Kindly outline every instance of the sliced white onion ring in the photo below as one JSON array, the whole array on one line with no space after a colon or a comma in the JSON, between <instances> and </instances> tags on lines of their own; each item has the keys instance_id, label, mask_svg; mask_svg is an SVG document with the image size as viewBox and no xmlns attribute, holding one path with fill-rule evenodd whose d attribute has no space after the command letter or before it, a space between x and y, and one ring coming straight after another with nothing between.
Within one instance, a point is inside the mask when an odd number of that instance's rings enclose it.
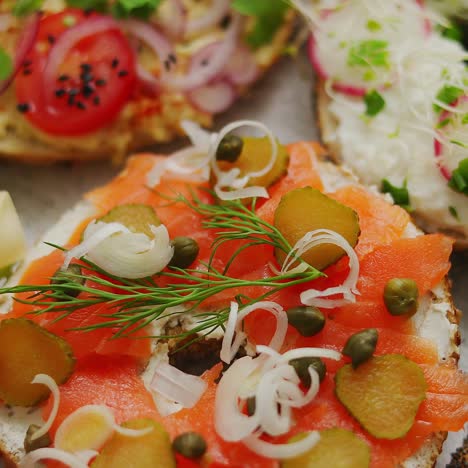
<instances>
[{"instance_id":1,"label":"sliced white onion ring","mask_svg":"<svg viewBox=\"0 0 468 468\"><path fill-rule=\"evenodd\" d=\"M154 391L160 394L169 400L177 402L186 408L191 408L195 406L207 388L207 383L200 377L188 374L165 362L162 362L157 365L150 387Z\"/></svg>"},{"instance_id":2,"label":"sliced white onion ring","mask_svg":"<svg viewBox=\"0 0 468 468\"><path fill-rule=\"evenodd\" d=\"M306 437L298 441L284 444L273 444L260 439L259 436L253 435L243 440L243 443L251 450L255 453L264 457L274 459L284 459L295 458L313 448L317 444L320 439L320 434L316 431L308 433Z\"/></svg>"},{"instance_id":3,"label":"sliced white onion ring","mask_svg":"<svg viewBox=\"0 0 468 468\"><path fill-rule=\"evenodd\" d=\"M31 383L36 384L41 384L46 386L50 389L53 400L53 405L51 411L47 420L39 429L32 434L31 439L33 441L41 437L47 433L50 429L57 415L59 407L60 401L60 394L59 389L57 384L53 378L46 374L37 374L34 378Z\"/></svg>"},{"instance_id":4,"label":"sliced white onion ring","mask_svg":"<svg viewBox=\"0 0 468 468\"><path fill-rule=\"evenodd\" d=\"M88 463L82 460L79 456L54 448L39 448L28 453L24 456L19 465L20 468L36 468L36 463L42 460L46 459L59 461L70 468L88 468Z\"/></svg>"},{"instance_id":5,"label":"sliced white onion ring","mask_svg":"<svg viewBox=\"0 0 468 468\"><path fill-rule=\"evenodd\" d=\"M268 346L274 350L279 351L284 341L287 331L288 322L286 313L280 304L270 301L261 301L244 308L238 314L238 304L231 301L231 307L227 325L222 344L220 356L223 362L230 363L238 351L240 346L245 338L245 334L241 331L241 325L246 316L257 310L264 310L273 314L276 319L276 328ZM234 333L236 333L236 338L233 343Z\"/></svg>"}]
</instances>

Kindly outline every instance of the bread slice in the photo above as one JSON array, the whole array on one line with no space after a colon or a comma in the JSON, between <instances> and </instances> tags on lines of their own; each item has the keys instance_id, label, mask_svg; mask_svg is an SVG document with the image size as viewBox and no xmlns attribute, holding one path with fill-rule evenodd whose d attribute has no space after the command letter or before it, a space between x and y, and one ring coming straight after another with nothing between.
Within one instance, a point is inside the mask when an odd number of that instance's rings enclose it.
<instances>
[{"instance_id":1,"label":"bread slice","mask_svg":"<svg viewBox=\"0 0 468 468\"><path fill-rule=\"evenodd\" d=\"M41 164L59 161L85 161L103 159L112 159L120 163L128 153L146 148L157 143L169 142L185 134L179 123L185 119L194 121L205 127L212 127L214 115L196 107L185 92L162 88L160 93L154 96L140 92L134 93L115 120L99 130L86 134L75 136L60 136L48 134L31 124L25 116L17 110L14 82L6 92L0 95L0 157L36 164ZM286 16L283 24L276 32L270 43L251 50L251 56L257 67L256 79L247 85L232 84L236 98L244 95L255 82L261 79L264 75L281 56L293 29L294 15L291 10ZM193 37L174 40L175 53L184 71L189 57L207 45L219 41L222 33L222 27L215 26L210 29L202 31ZM138 63L148 70L160 69L160 62L149 49L144 45L138 53ZM9 30L0 32L0 42L11 45L6 49L13 49L17 30L21 28L21 24L16 24ZM47 0L42 6L43 11L53 13L61 11L67 6L65 0ZM238 42L242 47L243 40L251 29L253 18L242 18ZM198 2L194 1L186 3L193 9L209 8L212 3L208 1ZM0 13L11 10L15 2L1 2Z\"/></svg>"},{"instance_id":2,"label":"bread slice","mask_svg":"<svg viewBox=\"0 0 468 468\"><path fill-rule=\"evenodd\" d=\"M418 335L431 339L436 343L439 354L440 362L458 362L460 338L458 330L460 314L454 306L450 292L450 284L445 278L441 283L421 299L419 308L413 319L417 330ZM8 466L16 467L24 454L23 445L24 435L29 424L40 421L40 410L31 412L26 409L18 408L0 407L0 451L5 457ZM92 217L96 214L95 208L87 201L82 201L69 211L43 236L43 240L60 245L65 244L76 229L83 221ZM340 187L352 184L358 184L357 179L349 170L332 164L325 156L319 163L319 170L326 191L333 191ZM401 465L405 468L427 468L432 467L441 451L446 433L437 433L415 454ZM17 283L25 270L34 259L44 256L53 251L52 247L40 242L29 254L21 270L10 280L10 284ZM406 236L412 237L422 234L412 223L407 229ZM0 308L0 312L6 313L11 306L11 297Z\"/></svg>"},{"instance_id":3,"label":"bread slice","mask_svg":"<svg viewBox=\"0 0 468 468\"><path fill-rule=\"evenodd\" d=\"M346 157L346 153L340 139L337 135L337 130L340 124L339 120L330 111L331 99L327 93L325 87L325 82L317 78L315 89L316 121L317 121L321 139L325 145L331 157L335 163L350 167L356 171L356 166L351 159ZM455 239L457 249L468 249L468 223L457 222L455 219L450 224L445 221L420 207L411 213L416 224L422 229L427 232L441 232ZM357 173L358 177L365 178L367 174L361 173ZM380 185L381 180L375 180L371 182L376 185ZM390 176L392 174L383 174L382 178ZM361 138L365 139L367 135L363 134ZM427 204L431 203L431 200L426 200Z\"/></svg>"}]
</instances>

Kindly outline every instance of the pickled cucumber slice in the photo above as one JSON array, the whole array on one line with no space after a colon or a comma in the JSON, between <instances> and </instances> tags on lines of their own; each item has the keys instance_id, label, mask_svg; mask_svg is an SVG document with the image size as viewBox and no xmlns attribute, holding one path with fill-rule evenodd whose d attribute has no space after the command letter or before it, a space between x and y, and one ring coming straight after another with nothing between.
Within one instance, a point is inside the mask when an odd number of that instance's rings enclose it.
<instances>
[{"instance_id":1,"label":"pickled cucumber slice","mask_svg":"<svg viewBox=\"0 0 468 468\"><path fill-rule=\"evenodd\" d=\"M271 144L268 137L257 138L251 137L245 137L243 140L243 148L241 154L233 164L225 161L218 161L218 165L222 171L227 171L235 167L240 170L240 177L249 173L259 171L267 165L271 157ZM278 152L275 163L269 172L261 176L251 178L247 185L250 186L257 186L268 187L278 180L282 176L286 173L289 162L289 156L284 146L277 142Z\"/></svg>"},{"instance_id":2,"label":"pickled cucumber slice","mask_svg":"<svg viewBox=\"0 0 468 468\"><path fill-rule=\"evenodd\" d=\"M144 436L134 437L125 436L116 432L113 436L104 446L101 452L91 464L91 468L175 468L176 464L169 436L162 426L158 423L150 419L135 419L122 424L123 427L134 429L141 429L152 426L154 430Z\"/></svg>"},{"instance_id":3,"label":"pickled cucumber slice","mask_svg":"<svg viewBox=\"0 0 468 468\"><path fill-rule=\"evenodd\" d=\"M370 450L368 444L352 432L344 429L335 428L320 431L320 440L312 449L300 456L292 459L286 460L281 464L282 468L366 468L370 466ZM290 439L290 443L300 440L304 435L300 434Z\"/></svg>"},{"instance_id":4,"label":"pickled cucumber slice","mask_svg":"<svg viewBox=\"0 0 468 468\"><path fill-rule=\"evenodd\" d=\"M389 354L372 358L355 369L349 364L341 368L335 376L336 394L339 400L367 431L375 437L385 439L395 439L403 437L413 425L417 411L421 403L425 399L427 387L423 372L419 366L401 354Z\"/></svg>"},{"instance_id":5,"label":"pickled cucumber slice","mask_svg":"<svg viewBox=\"0 0 468 468\"><path fill-rule=\"evenodd\" d=\"M318 190L311 187L305 187L290 191L282 197L275 213L274 222L275 227L280 231L292 247L308 232L320 229L326 229L336 232L345 238L352 247L356 246L360 232L358 215L355 211L325 195ZM345 254L344 250L334 244L321 244L310 249L301 256L304 261L315 268L321 270L334 263ZM278 248L275 253L280 266L284 261L286 254Z\"/></svg>"},{"instance_id":6,"label":"pickled cucumber slice","mask_svg":"<svg viewBox=\"0 0 468 468\"><path fill-rule=\"evenodd\" d=\"M154 210L151 206L142 204L124 204L115 207L98 220L106 223L117 222L122 224L135 233L142 233L147 235L148 237L153 238L154 236L150 228L151 225L158 227L161 223Z\"/></svg>"},{"instance_id":7,"label":"pickled cucumber slice","mask_svg":"<svg viewBox=\"0 0 468 468\"><path fill-rule=\"evenodd\" d=\"M75 361L72 349L66 341L48 331L31 321L23 318L12 318L0 321L0 398L10 405L31 406L46 398L49 393L49 389L42 385L31 383L35 375L41 373L49 375L58 384L64 383L73 372Z\"/></svg>"}]
</instances>

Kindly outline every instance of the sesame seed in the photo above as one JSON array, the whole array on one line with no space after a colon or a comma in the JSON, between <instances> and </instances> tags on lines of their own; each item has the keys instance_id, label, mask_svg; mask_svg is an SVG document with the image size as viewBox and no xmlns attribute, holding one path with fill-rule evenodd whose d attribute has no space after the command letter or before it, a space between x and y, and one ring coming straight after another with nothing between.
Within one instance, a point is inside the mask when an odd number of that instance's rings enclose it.
<instances>
[{"instance_id":1,"label":"sesame seed","mask_svg":"<svg viewBox=\"0 0 468 468\"><path fill-rule=\"evenodd\" d=\"M28 75L32 74L32 70L28 68L27 68L23 70L23 75L27 76Z\"/></svg>"},{"instance_id":2,"label":"sesame seed","mask_svg":"<svg viewBox=\"0 0 468 468\"><path fill-rule=\"evenodd\" d=\"M114 58L111 63L111 67L113 68L117 68L119 64L119 60L118 58Z\"/></svg>"},{"instance_id":3,"label":"sesame seed","mask_svg":"<svg viewBox=\"0 0 468 468\"><path fill-rule=\"evenodd\" d=\"M93 103L96 107L97 106L100 104L100 100L99 96L95 96L93 99Z\"/></svg>"},{"instance_id":4,"label":"sesame seed","mask_svg":"<svg viewBox=\"0 0 468 468\"><path fill-rule=\"evenodd\" d=\"M86 98L90 96L94 92L94 88L91 85L87 84L85 85L84 85L81 91L84 97Z\"/></svg>"},{"instance_id":5,"label":"sesame seed","mask_svg":"<svg viewBox=\"0 0 468 468\"><path fill-rule=\"evenodd\" d=\"M177 63L177 59L176 56L172 53L171 52L168 56L169 61L175 64Z\"/></svg>"},{"instance_id":6,"label":"sesame seed","mask_svg":"<svg viewBox=\"0 0 468 468\"><path fill-rule=\"evenodd\" d=\"M209 60L205 59L201 62L202 67L203 66L207 66L209 64Z\"/></svg>"},{"instance_id":7,"label":"sesame seed","mask_svg":"<svg viewBox=\"0 0 468 468\"><path fill-rule=\"evenodd\" d=\"M225 15L227 16L224 16L220 23L220 27L223 29L227 29L231 22L231 16L229 15Z\"/></svg>"},{"instance_id":8,"label":"sesame seed","mask_svg":"<svg viewBox=\"0 0 468 468\"><path fill-rule=\"evenodd\" d=\"M30 60L26 60L23 62L23 66L26 68L31 66L32 65L32 61Z\"/></svg>"},{"instance_id":9,"label":"sesame seed","mask_svg":"<svg viewBox=\"0 0 468 468\"><path fill-rule=\"evenodd\" d=\"M167 72L168 71L170 70L171 62L170 64L169 60L165 60L164 62L164 66Z\"/></svg>"},{"instance_id":10,"label":"sesame seed","mask_svg":"<svg viewBox=\"0 0 468 468\"><path fill-rule=\"evenodd\" d=\"M55 37L52 35L48 35L47 38L47 42L48 40L49 44L54 44L55 42Z\"/></svg>"},{"instance_id":11,"label":"sesame seed","mask_svg":"<svg viewBox=\"0 0 468 468\"><path fill-rule=\"evenodd\" d=\"M79 90L77 88L73 88L68 91L69 96L73 97L79 94Z\"/></svg>"},{"instance_id":12,"label":"sesame seed","mask_svg":"<svg viewBox=\"0 0 468 468\"><path fill-rule=\"evenodd\" d=\"M79 101L76 103L76 107L79 109L84 110L86 109L86 105L81 101Z\"/></svg>"},{"instance_id":13,"label":"sesame seed","mask_svg":"<svg viewBox=\"0 0 468 468\"><path fill-rule=\"evenodd\" d=\"M61 81L66 81L70 79L70 77L68 75L64 74L63 74L59 76L58 80Z\"/></svg>"},{"instance_id":14,"label":"sesame seed","mask_svg":"<svg viewBox=\"0 0 468 468\"><path fill-rule=\"evenodd\" d=\"M103 79L99 79L95 81L96 86L97 86L101 87L106 85L107 81Z\"/></svg>"},{"instance_id":15,"label":"sesame seed","mask_svg":"<svg viewBox=\"0 0 468 468\"><path fill-rule=\"evenodd\" d=\"M59 97L63 97L66 93L66 90L62 88L58 88L60 89L56 89L55 92L56 97L61 98Z\"/></svg>"},{"instance_id":16,"label":"sesame seed","mask_svg":"<svg viewBox=\"0 0 468 468\"><path fill-rule=\"evenodd\" d=\"M84 82L90 82L94 80L94 76L89 72L85 72L81 74L80 77Z\"/></svg>"},{"instance_id":17,"label":"sesame seed","mask_svg":"<svg viewBox=\"0 0 468 468\"><path fill-rule=\"evenodd\" d=\"M128 71L124 70L120 70L118 73L119 78L120 77L124 77L128 75Z\"/></svg>"},{"instance_id":18,"label":"sesame seed","mask_svg":"<svg viewBox=\"0 0 468 468\"><path fill-rule=\"evenodd\" d=\"M88 63L82 63L81 65L80 63L80 68L81 68L83 72L90 72L92 69L92 65Z\"/></svg>"},{"instance_id":19,"label":"sesame seed","mask_svg":"<svg viewBox=\"0 0 468 468\"><path fill-rule=\"evenodd\" d=\"M29 111L30 109L30 105L27 103L19 103L17 106L17 110L22 113L25 113Z\"/></svg>"}]
</instances>

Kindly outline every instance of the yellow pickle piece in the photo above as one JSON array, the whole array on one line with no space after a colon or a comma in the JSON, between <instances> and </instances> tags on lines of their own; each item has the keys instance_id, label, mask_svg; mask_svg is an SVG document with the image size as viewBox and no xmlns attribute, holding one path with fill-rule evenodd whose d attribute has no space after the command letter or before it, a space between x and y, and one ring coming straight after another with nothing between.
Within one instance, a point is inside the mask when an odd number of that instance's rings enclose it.
<instances>
[{"instance_id":1,"label":"yellow pickle piece","mask_svg":"<svg viewBox=\"0 0 468 468\"><path fill-rule=\"evenodd\" d=\"M375 356L355 369L349 364L342 367L335 376L336 394L340 401L367 432L377 438L388 439L403 438L412 426L419 407L426 396L427 384L422 370L417 364L402 355L396 354L388 354L380 356Z\"/></svg>"},{"instance_id":2,"label":"yellow pickle piece","mask_svg":"<svg viewBox=\"0 0 468 468\"><path fill-rule=\"evenodd\" d=\"M42 384L30 384L36 374L47 374L58 384L64 383L73 372L75 360L71 346L63 339L51 333L30 320L22 318L11 318L0 321L0 398L10 405L29 406L35 405L49 395L49 389Z\"/></svg>"},{"instance_id":3,"label":"yellow pickle piece","mask_svg":"<svg viewBox=\"0 0 468 468\"><path fill-rule=\"evenodd\" d=\"M267 165L271 158L272 149L270 139L267 137L258 138L252 137L243 137L243 143L242 152L235 162L219 161L217 163L220 169L224 171L228 171L233 168L238 168L240 171L240 176L244 176L249 173L260 171ZM289 162L289 156L284 146L277 142L278 151L276 160L271 170L262 176L250 178L247 186L257 186L268 187L278 180L282 176L286 173Z\"/></svg>"},{"instance_id":4,"label":"yellow pickle piece","mask_svg":"<svg viewBox=\"0 0 468 468\"><path fill-rule=\"evenodd\" d=\"M305 453L295 458L289 459L282 462L281 468L367 468L370 464L370 449L367 443L356 435L351 431L339 428L333 428L319 431L320 439L314 447ZM302 433L291 438L289 442L296 442L305 436Z\"/></svg>"},{"instance_id":5,"label":"yellow pickle piece","mask_svg":"<svg viewBox=\"0 0 468 468\"><path fill-rule=\"evenodd\" d=\"M91 464L91 468L176 468L175 458L168 433L164 429L162 425L150 419L136 419L122 423L122 427L133 429L143 429L149 427L153 427L152 431L142 436L132 437L120 434L115 432L111 439L105 444L101 452Z\"/></svg>"},{"instance_id":6,"label":"yellow pickle piece","mask_svg":"<svg viewBox=\"0 0 468 468\"><path fill-rule=\"evenodd\" d=\"M155 211L151 206L143 204L124 204L115 207L106 214L97 220L107 223L117 222L124 225L131 231L135 233L142 233L151 238L155 236L154 235L150 228L151 225L158 227L161 223Z\"/></svg>"},{"instance_id":7,"label":"yellow pickle piece","mask_svg":"<svg viewBox=\"0 0 468 468\"><path fill-rule=\"evenodd\" d=\"M356 212L350 208L336 201L312 187L305 187L290 191L283 196L275 212L274 221L275 226L292 246L309 232L319 229L327 229L342 235L353 248L357 244L360 232L359 220ZM320 244L306 251L301 257L305 262L317 269L321 270L334 263L345 254L344 250L338 246L331 244ZM283 251L276 249L276 258L280 265L284 262L286 255Z\"/></svg>"}]
</instances>

